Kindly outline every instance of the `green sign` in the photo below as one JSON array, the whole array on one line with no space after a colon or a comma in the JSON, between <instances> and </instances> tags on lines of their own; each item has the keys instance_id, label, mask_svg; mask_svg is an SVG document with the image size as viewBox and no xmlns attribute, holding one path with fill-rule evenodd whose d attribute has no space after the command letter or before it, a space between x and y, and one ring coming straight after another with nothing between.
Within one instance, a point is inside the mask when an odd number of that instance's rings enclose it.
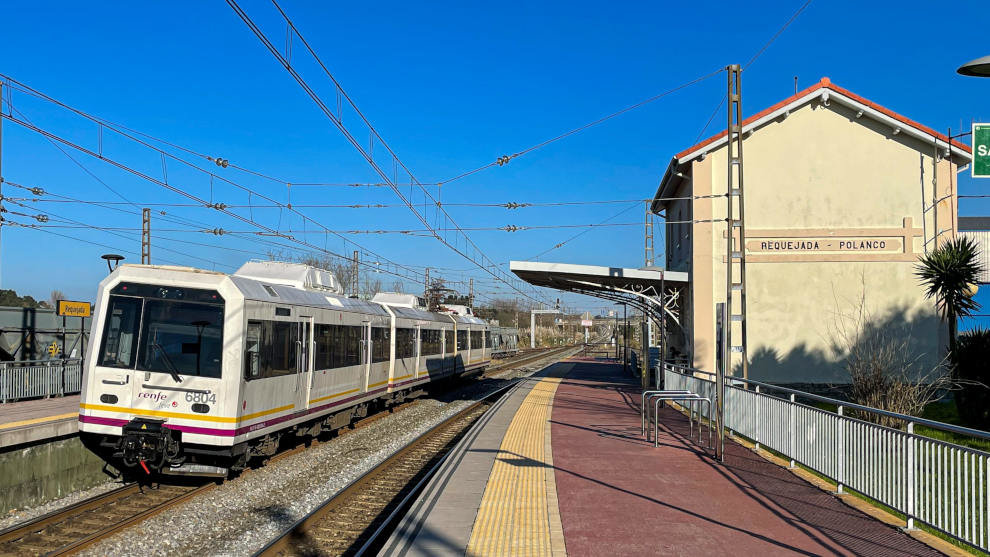
<instances>
[{"instance_id":1,"label":"green sign","mask_svg":"<svg viewBox=\"0 0 990 557\"><path fill-rule=\"evenodd\" d=\"M974 123L972 127L972 142L973 150L972 177L977 178L990 178L990 124L984 123Z\"/></svg>"}]
</instances>

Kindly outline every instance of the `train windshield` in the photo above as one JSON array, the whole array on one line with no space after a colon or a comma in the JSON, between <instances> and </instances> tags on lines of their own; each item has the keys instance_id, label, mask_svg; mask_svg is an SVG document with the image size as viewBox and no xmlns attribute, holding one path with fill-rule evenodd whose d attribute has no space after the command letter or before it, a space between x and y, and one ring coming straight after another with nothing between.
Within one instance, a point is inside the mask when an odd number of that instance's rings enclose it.
<instances>
[{"instance_id":1,"label":"train windshield","mask_svg":"<svg viewBox=\"0 0 990 557\"><path fill-rule=\"evenodd\" d=\"M214 292L182 289L148 288L143 285L120 285L113 292L144 294L151 296L111 295L108 304L99 365L104 366L170 374L179 381L182 376L197 376L219 378L221 374L224 304L198 301L205 293L208 300L223 300Z\"/></svg>"}]
</instances>

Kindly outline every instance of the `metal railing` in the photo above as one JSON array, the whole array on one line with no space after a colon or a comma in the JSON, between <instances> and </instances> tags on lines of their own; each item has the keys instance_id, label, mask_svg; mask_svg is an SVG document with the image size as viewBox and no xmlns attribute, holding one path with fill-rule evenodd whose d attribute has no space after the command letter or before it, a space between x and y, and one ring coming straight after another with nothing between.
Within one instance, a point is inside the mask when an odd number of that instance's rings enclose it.
<instances>
[{"instance_id":1,"label":"metal railing","mask_svg":"<svg viewBox=\"0 0 990 557\"><path fill-rule=\"evenodd\" d=\"M4 403L21 399L80 393L82 378L80 359L54 359L43 361L30 361L0 362L0 402Z\"/></svg>"},{"instance_id":2,"label":"metal railing","mask_svg":"<svg viewBox=\"0 0 990 557\"><path fill-rule=\"evenodd\" d=\"M917 426L981 440L990 440L990 433L895 413L737 377L727 377L724 414L726 428L788 458L792 467L798 463L837 483L837 491L841 493L848 487L905 515L909 530L919 521L951 537L985 551L990 543L990 460L990 453L918 434ZM689 390L715 400L714 374L681 366L664 364L665 388ZM904 424L904 429L886 427L848 415L851 410L858 416L884 417ZM827 403L836 408L835 412L802 403L797 400Z\"/></svg>"}]
</instances>

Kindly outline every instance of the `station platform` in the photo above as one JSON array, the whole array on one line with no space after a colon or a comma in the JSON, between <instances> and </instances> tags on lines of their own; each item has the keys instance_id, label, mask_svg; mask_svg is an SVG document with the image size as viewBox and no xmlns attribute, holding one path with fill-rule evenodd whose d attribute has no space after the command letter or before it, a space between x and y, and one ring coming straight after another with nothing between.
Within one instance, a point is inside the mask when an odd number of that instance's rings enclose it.
<instances>
[{"instance_id":1,"label":"station platform","mask_svg":"<svg viewBox=\"0 0 990 557\"><path fill-rule=\"evenodd\" d=\"M78 430L78 417L80 396L76 394L67 396L16 402L0 403L0 449L76 434Z\"/></svg>"},{"instance_id":2,"label":"station platform","mask_svg":"<svg viewBox=\"0 0 990 557\"><path fill-rule=\"evenodd\" d=\"M896 528L867 515L744 447L727 440L725 464L715 463L710 452L689 440L687 418L670 408L663 411L659 448L641 436L638 381L623 375L621 364L597 360L568 359L549 367L538 375L521 382L473 427L449 455L380 552L384 555L420 556L453 555L820 555L923 556L942 554Z\"/></svg>"}]
</instances>

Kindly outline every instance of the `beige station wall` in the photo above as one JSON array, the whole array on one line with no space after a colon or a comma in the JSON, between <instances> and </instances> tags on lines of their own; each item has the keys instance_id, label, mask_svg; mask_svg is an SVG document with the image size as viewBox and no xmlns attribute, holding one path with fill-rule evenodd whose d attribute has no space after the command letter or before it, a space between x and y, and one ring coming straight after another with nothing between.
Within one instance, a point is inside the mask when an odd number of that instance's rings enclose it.
<instances>
[{"instance_id":1,"label":"beige station wall","mask_svg":"<svg viewBox=\"0 0 990 557\"><path fill-rule=\"evenodd\" d=\"M913 275L916 258L934 238L936 211L923 212L923 203L932 204L933 147L890 129L834 102L827 108L816 101L754 131L744 141L747 242L775 239L756 235L777 235L780 241L813 234L838 241L882 238L894 229L902 229L903 237L887 237L885 250L792 252L747 250L747 317L750 378L780 383L847 382L841 355L832 348L837 338L855 336L864 322L897 338L910 338L910 347L921 359L919 363L930 370L940 359L946 331ZM691 323L695 366L705 369L715 369L715 303L725 301L725 223L695 223L692 228ZM692 163L693 194L726 193L726 151L723 147ZM955 199L950 180L956 170L943 160L938 165L940 195L949 197L940 203L937 222L943 240L955 233ZM694 218L726 218L725 198L694 201ZM733 337L741 338L740 325L734 322Z\"/></svg>"}]
</instances>

